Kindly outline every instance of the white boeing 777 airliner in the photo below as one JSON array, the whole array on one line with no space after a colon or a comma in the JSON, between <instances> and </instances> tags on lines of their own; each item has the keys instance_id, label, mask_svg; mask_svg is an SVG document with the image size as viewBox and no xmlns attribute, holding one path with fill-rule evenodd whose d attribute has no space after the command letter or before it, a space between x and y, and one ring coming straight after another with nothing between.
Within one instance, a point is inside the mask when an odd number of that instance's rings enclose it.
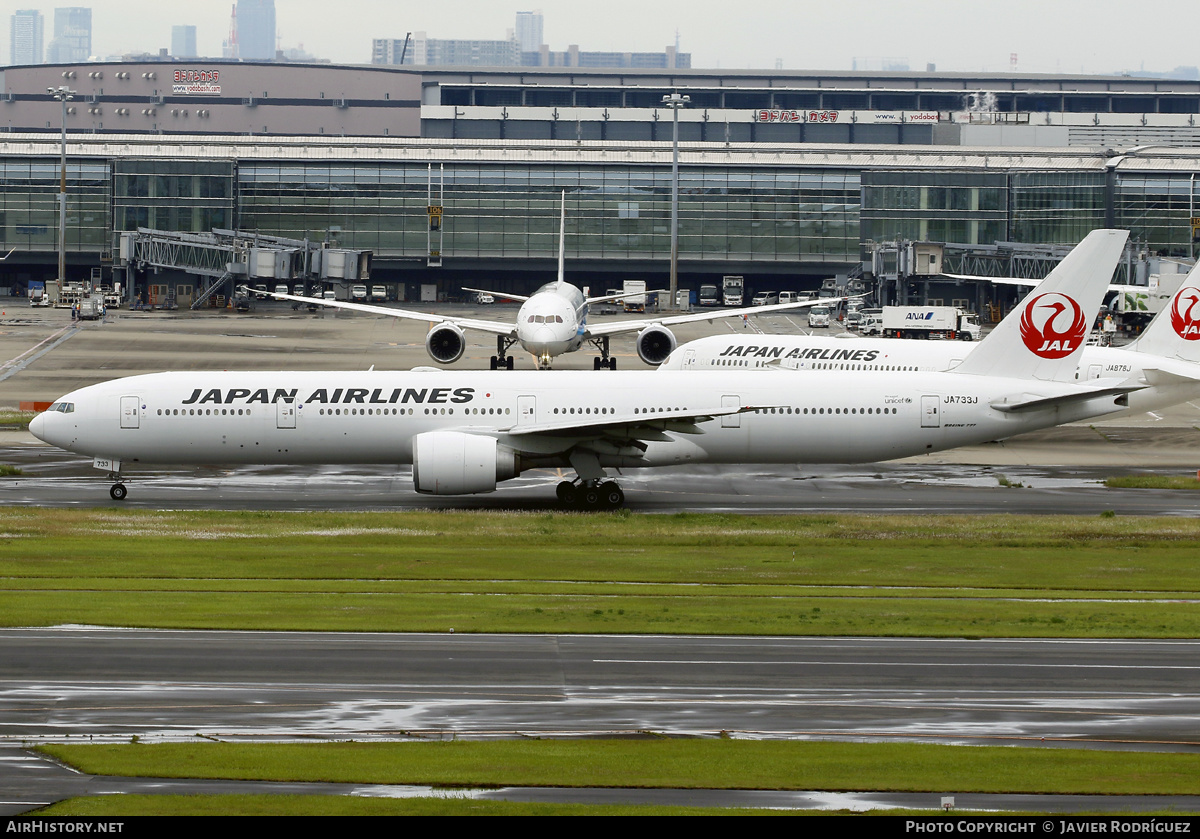
<instances>
[{"instance_id":1,"label":"white boeing 777 airliner","mask_svg":"<svg viewBox=\"0 0 1200 839\"><path fill-rule=\"evenodd\" d=\"M714 335L689 342L676 349L658 371L704 371L736 369L747 371L781 371L803 374L816 371L837 371L849 376L872 371L944 371L953 369L972 353L977 344L959 342L800 335L757 335L749 338L735 335ZM1144 388L1130 393L1123 414L1153 411L1200 396L1200 264L1192 270L1168 303L1136 340L1122 347L1086 346L1077 361L1075 380L1082 381L1118 376L1144 383Z\"/></svg>"},{"instance_id":2,"label":"white boeing 777 airliner","mask_svg":"<svg viewBox=\"0 0 1200 839\"><path fill-rule=\"evenodd\" d=\"M749 374L737 369L704 373L641 371L597 375L579 371L498 373L490 371L242 372L171 372L131 377L86 387L66 395L31 422L30 429L42 441L91 457L115 479L112 498L125 498L121 469L140 464L226 464L411 463L416 491L440 495L492 492L499 482L536 467L573 467L579 479L559 484L559 498L591 508L619 506L625 496L604 470L614 467L648 467L686 463L797 463L870 462L969 445L1119 410L1126 394L1143 386L1119 376L1075 383L1076 361L1128 233L1095 230L1054 270L1033 297L999 326L952 372L866 372L853 378L832 370L801 376Z\"/></svg>"}]
</instances>

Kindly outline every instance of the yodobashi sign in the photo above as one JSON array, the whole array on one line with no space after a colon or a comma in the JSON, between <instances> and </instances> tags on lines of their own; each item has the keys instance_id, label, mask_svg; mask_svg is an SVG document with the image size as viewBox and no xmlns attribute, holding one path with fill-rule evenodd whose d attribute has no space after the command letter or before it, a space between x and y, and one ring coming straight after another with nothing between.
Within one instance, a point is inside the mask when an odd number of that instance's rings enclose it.
<instances>
[{"instance_id":1,"label":"yodobashi sign","mask_svg":"<svg viewBox=\"0 0 1200 839\"><path fill-rule=\"evenodd\" d=\"M219 70L174 69L172 80L173 84L172 93L176 95L220 95L221 89L219 82Z\"/></svg>"},{"instance_id":2,"label":"yodobashi sign","mask_svg":"<svg viewBox=\"0 0 1200 839\"><path fill-rule=\"evenodd\" d=\"M940 114L936 111L906 111L902 112L882 111L843 111L827 109L806 111L781 109L761 109L753 112L755 123L803 123L827 124L856 122L866 124L933 123L940 122Z\"/></svg>"},{"instance_id":3,"label":"yodobashi sign","mask_svg":"<svg viewBox=\"0 0 1200 839\"><path fill-rule=\"evenodd\" d=\"M755 112L755 121L765 123L791 123L803 121L803 112L795 110L760 110Z\"/></svg>"}]
</instances>

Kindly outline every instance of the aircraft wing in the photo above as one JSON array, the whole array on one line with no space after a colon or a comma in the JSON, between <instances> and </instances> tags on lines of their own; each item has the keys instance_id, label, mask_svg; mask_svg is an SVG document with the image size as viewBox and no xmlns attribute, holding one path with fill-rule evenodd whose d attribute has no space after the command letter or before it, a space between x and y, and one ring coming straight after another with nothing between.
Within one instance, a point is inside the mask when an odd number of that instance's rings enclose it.
<instances>
[{"instance_id":1,"label":"aircraft wing","mask_svg":"<svg viewBox=\"0 0 1200 839\"><path fill-rule=\"evenodd\" d=\"M978 275L952 274L942 274L941 276L953 279L979 281L986 281L1000 285L1007 285L1029 288L1038 286L1042 281L1038 279L1030 279L1006 277L994 277ZM1144 286L1133 286L1113 283L1108 286L1108 291L1126 291L1135 290L1144 291L1148 288Z\"/></svg>"},{"instance_id":2,"label":"aircraft wing","mask_svg":"<svg viewBox=\"0 0 1200 839\"><path fill-rule=\"evenodd\" d=\"M718 417L757 411L763 406L712 407L706 410L670 409L636 414L616 415L605 417L577 415L559 420L512 426L502 430L505 434L516 437L541 436L581 438L619 438L625 440L667 440L666 431L688 434L701 434L698 424L711 421Z\"/></svg>"},{"instance_id":3,"label":"aircraft wing","mask_svg":"<svg viewBox=\"0 0 1200 839\"><path fill-rule=\"evenodd\" d=\"M615 300L622 300L627 298L643 296L647 297L658 294L667 294L670 292L664 289L633 292L624 292L596 297L589 297L586 301L589 305L593 303L614 301Z\"/></svg>"},{"instance_id":4,"label":"aircraft wing","mask_svg":"<svg viewBox=\"0 0 1200 839\"><path fill-rule=\"evenodd\" d=\"M430 323L450 323L464 328L503 335L511 335L515 333L515 322L498 322L466 318L450 317L402 309L340 301L269 292L265 292L267 296L277 299L346 310L419 321ZM242 285L241 290L246 293L264 294L264 292L253 292Z\"/></svg>"},{"instance_id":5,"label":"aircraft wing","mask_svg":"<svg viewBox=\"0 0 1200 839\"><path fill-rule=\"evenodd\" d=\"M638 331L650 326L660 325L665 326L692 322L711 321L722 318L738 317L771 313L787 310L834 304L853 298L849 297L836 297L761 306L706 311L689 314L645 319L616 321L603 324L594 324L587 327L588 338Z\"/></svg>"},{"instance_id":6,"label":"aircraft wing","mask_svg":"<svg viewBox=\"0 0 1200 839\"><path fill-rule=\"evenodd\" d=\"M520 302L524 302L531 299L527 296L505 293L484 289L471 288L462 286L462 290L465 291L490 294L499 299L508 299Z\"/></svg>"}]
</instances>

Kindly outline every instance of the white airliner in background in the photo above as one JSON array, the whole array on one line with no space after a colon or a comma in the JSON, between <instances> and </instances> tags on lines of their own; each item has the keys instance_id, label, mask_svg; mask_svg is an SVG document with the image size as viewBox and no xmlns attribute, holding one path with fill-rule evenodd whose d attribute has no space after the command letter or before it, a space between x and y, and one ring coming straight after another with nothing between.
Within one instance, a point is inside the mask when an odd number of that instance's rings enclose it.
<instances>
[{"instance_id":1,"label":"white airliner in background","mask_svg":"<svg viewBox=\"0 0 1200 839\"><path fill-rule=\"evenodd\" d=\"M933 341L850 337L823 337L800 335L757 335L750 338L732 335L704 337L680 346L658 370L662 372L674 370L695 371L727 369L806 372L835 370L850 375L871 371L944 371L953 369L972 353L975 344L952 341ZM1075 379L1081 381L1120 376L1143 382L1144 389L1129 393L1126 414L1152 411L1200 396L1200 264L1190 272L1170 301L1136 340L1122 347L1086 346L1077 363ZM1037 289L1028 296L1037 297Z\"/></svg>"},{"instance_id":2,"label":"white airliner in background","mask_svg":"<svg viewBox=\"0 0 1200 839\"><path fill-rule=\"evenodd\" d=\"M581 289L564 280L565 194L559 232L558 279L542 286L528 297L497 292L486 292L522 302L515 323L446 316L409 310L267 292L272 298L437 324L428 331L425 342L428 354L439 363L448 364L459 361L468 345L463 331L469 329L497 335L497 355L490 357L491 369L512 369L513 361L507 350L517 343L533 356L539 369L549 368L556 356L577 351L590 342L600 354L594 361L594 369L616 369L616 360L609 352L610 336L637 332L635 346L640 359L651 366L661 364L676 347L676 339L667 326L723 318L740 317L835 303L847 298L832 298L660 317L592 324L587 322L589 304L619 299L626 295L585 297Z\"/></svg>"},{"instance_id":3,"label":"white airliner in background","mask_svg":"<svg viewBox=\"0 0 1200 839\"><path fill-rule=\"evenodd\" d=\"M621 505L625 494L604 470L689 463L845 463L878 461L984 442L1119 410L1128 391L1143 387L1120 376L1075 382L1076 361L1128 233L1095 230L1050 274L1037 295L999 324L953 372L873 371L850 377L839 371L816 371L806 376L747 374L742 370L694 372L622 371L599 377L583 371L520 372L418 370L403 372L169 372L119 379L70 392L31 422L30 431L43 441L90 457L116 481L109 492L118 501L127 495L120 473L124 466L148 464L256 464L410 463L417 492L451 495L494 491L498 483L534 468L573 468L579 478L558 484L559 499L593 509Z\"/></svg>"}]
</instances>

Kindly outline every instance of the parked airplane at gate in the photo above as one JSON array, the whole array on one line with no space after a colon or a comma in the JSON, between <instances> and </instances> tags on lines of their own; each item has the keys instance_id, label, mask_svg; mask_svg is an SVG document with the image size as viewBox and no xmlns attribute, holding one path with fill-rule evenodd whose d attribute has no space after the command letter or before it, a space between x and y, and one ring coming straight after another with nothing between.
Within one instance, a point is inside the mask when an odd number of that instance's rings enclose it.
<instances>
[{"instance_id":1,"label":"parked airplane at gate","mask_svg":"<svg viewBox=\"0 0 1200 839\"><path fill-rule=\"evenodd\" d=\"M542 286L529 297L477 289L466 289L522 302L515 323L445 316L408 310L268 292L267 297L436 324L426 333L426 351L436 361L448 365L462 358L467 345L464 330L488 332L497 335L497 354L490 359L491 369L513 369L513 360L507 351L516 343L533 356L539 369L549 368L554 357L579 350L586 344L591 343L600 354L594 361L594 369L616 369L616 359L610 355L609 340L613 335L638 333L635 344L638 355L647 364L660 365L676 347L676 339L667 326L687 323L760 314L834 303L845 298L806 301L670 316L617 321L601 324L588 324L587 317L589 304L619 299L626 295L585 297L581 289L564 280L565 192L560 228L557 280Z\"/></svg>"},{"instance_id":2,"label":"parked airplane at gate","mask_svg":"<svg viewBox=\"0 0 1200 839\"><path fill-rule=\"evenodd\" d=\"M417 492L447 495L493 492L499 483L532 468L573 468L579 477L558 484L559 500L593 509L622 505L625 494L604 470L688 463L843 463L879 461L974 444L1120 410L1127 394L1144 386L1120 376L1075 382L1077 357L1128 233L1096 230L1056 268L1036 295L1000 324L955 371L946 372L866 372L853 378L831 370L800 376L745 375L744 370L693 372L623 371L598 379L580 371L515 372L419 370L404 372L169 372L120 379L68 393L30 423L32 433L45 442L89 456L116 481L109 492L118 501L127 495L120 473L125 465L244 463L275 464L376 463L410 464Z\"/></svg>"},{"instance_id":3,"label":"parked airplane at gate","mask_svg":"<svg viewBox=\"0 0 1200 839\"><path fill-rule=\"evenodd\" d=\"M727 369L804 372L834 370L847 374L874 371L946 371L957 367L978 345L953 341L929 341L871 338L836 338L801 335L757 335L750 338L730 335L704 337L680 346L658 370L698 371ZM1136 340L1122 347L1085 346L1076 366L1075 380L1084 381L1120 375L1141 382L1147 386L1128 395L1128 409L1121 414L1152 411L1200 396L1200 264L1187 275L1168 305L1152 321Z\"/></svg>"}]
</instances>

